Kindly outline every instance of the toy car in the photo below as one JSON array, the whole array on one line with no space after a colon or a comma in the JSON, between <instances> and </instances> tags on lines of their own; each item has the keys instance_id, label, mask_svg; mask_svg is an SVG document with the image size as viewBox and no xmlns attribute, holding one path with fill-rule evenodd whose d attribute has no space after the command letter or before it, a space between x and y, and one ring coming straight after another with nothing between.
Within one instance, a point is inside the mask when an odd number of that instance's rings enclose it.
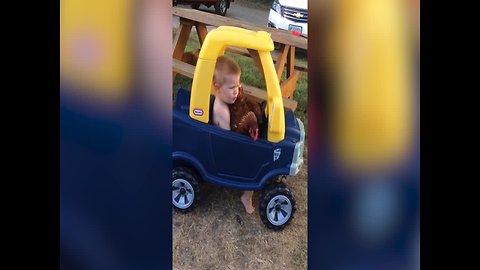
<instances>
[{"instance_id":1,"label":"toy car","mask_svg":"<svg viewBox=\"0 0 480 270\"><path fill-rule=\"evenodd\" d=\"M293 217L295 210L295 200L293 194L283 181L287 175L296 175L303 164L303 156L305 133L303 124L290 109L284 108L278 80L270 52L274 47L269 33L262 31L254 31L228 26L221 26L208 33L201 49L194 74L191 91L182 88L178 90L173 115L173 162L172 185L172 201L174 209L184 213L191 211L196 205L200 198L201 191L199 183L205 181L230 188L244 190L262 190L259 212L261 219L267 227L276 230L283 229ZM257 50L262 64L267 90L267 100L262 103L263 125L259 126L259 137L255 142L248 136L220 128L211 124L215 95L212 86L212 79L217 57L224 54L226 45Z\"/></svg>"}]
</instances>

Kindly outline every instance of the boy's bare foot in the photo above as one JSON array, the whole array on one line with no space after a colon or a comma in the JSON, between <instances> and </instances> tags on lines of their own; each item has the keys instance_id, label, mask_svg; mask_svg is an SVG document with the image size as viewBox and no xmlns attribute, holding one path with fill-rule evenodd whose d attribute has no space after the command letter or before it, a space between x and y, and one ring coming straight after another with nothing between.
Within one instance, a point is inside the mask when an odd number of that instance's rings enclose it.
<instances>
[{"instance_id":1,"label":"boy's bare foot","mask_svg":"<svg viewBox=\"0 0 480 270\"><path fill-rule=\"evenodd\" d=\"M242 194L241 199L241 201L244 206L247 213L251 214L254 212L254 208L252 204L252 199L253 191L246 191Z\"/></svg>"}]
</instances>

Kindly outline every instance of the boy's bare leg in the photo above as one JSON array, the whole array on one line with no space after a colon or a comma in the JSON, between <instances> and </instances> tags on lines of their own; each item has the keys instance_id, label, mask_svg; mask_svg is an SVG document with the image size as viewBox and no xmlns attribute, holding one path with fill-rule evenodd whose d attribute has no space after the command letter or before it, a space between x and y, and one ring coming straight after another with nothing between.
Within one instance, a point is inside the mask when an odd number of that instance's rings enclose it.
<instances>
[{"instance_id":1,"label":"boy's bare leg","mask_svg":"<svg viewBox=\"0 0 480 270\"><path fill-rule=\"evenodd\" d=\"M241 197L241 201L244 206L247 213L251 214L254 212L254 208L252 204L253 191L244 191Z\"/></svg>"}]
</instances>

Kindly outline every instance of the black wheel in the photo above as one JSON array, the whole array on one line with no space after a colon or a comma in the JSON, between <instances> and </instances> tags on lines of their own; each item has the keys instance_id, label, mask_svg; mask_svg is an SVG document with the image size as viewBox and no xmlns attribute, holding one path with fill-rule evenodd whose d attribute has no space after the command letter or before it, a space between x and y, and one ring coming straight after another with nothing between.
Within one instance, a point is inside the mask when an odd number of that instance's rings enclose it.
<instances>
[{"instance_id":1,"label":"black wheel","mask_svg":"<svg viewBox=\"0 0 480 270\"><path fill-rule=\"evenodd\" d=\"M189 169L184 167L178 167L173 169L172 176L172 201L174 209L180 212L185 213L192 211L198 202L200 198L200 190L198 182L198 176Z\"/></svg>"},{"instance_id":2,"label":"black wheel","mask_svg":"<svg viewBox=\"0 0 480 270\"><path fill-rule=\"evenodd\" d=\"M201 4L193 4L190 6L194 9L199 9L200 5Z\"/></svg>"},{"instance_id":3,"label":"black wheel","mask_svg":"<svg viewBox=\"0 0 480 270\"><path fill-rule=\"evenodd\" d=\"M225 15L227 11L227 0L220 0L214 4L216 14L223 16L225 16Z\"/></svg>"},{"instance_id":4,"label":"black wheel","mask_svg":"<svg viewBox=\"0 0 480 270\"><path fill-rule=\"evenodd\" d=\"M282 181L282 177L284 177L284 175L280 175L271 179L268 184L264 186L263 191L263 193L266 193L272 190L277 187L287 188L286 184Z\"/></svg>"},{"instance_id":5,"label":"black wheel","mask_svg":"<svg viewBox=\"0 0 480 270\"><path fill-rule=\"evenodd\" d=\"M296 208L295 199L292 193L289 188L284 185L277 185L264 190L262 196L259 207L259 211L262 222L269 228L277 231L285 228L289 223L294 216Z\"/></svg>"},{"instance_id":6,"label":"black wheel","mask_svg":"<svg viewBox=\"0 0 480 270\"><path fill-rule=\"evenodd\" d=\"M177 6L177 4L178 0L172 0L172 4L173 6Z\"/></svg>"}]
</instances>

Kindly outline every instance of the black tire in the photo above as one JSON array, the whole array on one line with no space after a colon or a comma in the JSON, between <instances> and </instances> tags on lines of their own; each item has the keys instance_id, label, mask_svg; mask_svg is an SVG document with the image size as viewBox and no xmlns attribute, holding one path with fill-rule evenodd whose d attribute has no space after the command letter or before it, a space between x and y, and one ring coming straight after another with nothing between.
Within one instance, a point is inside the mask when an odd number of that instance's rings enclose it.
<instances>
[{"instance_id":1,"label":"black tire","mask_svg":"<svg viewBox=\"0 0 480 270\"><path fill-rule=\"evenodd\" d=\"M200 188L198 182L199 178L194 172L189 169L185 167L175 167L172 172L172 204L175 210L182 213L186 213L191 211L195 208L198 203L200 199Z\"/></svg>"},{"instance_id":2,"label":"black tire","mask_svg":"<svg viewBox=\"0 0 480 270\"><path fill-rule=\"evenodd\" d=\"M172 4L173 6L177 6L178 2L178 0L172 0Z\"/></svg>"},{"instance_id":3,"label":"black tire","mask_svg":"<svg viewBox=\"0 0 480 270\"><path fill-rule=\"evenodd\" d=\"M294 214L296 210L296 204L295 199L292 192L284 185L280 184L273 187L266 188L262 196L259 207L259 211L260 217L262 221L267 227L276 231L283 230L291 221L294 217Z\"/></svg>"},{"instance_id":4,"label":"black tire","mask_svg":"<svg viewBox=\"0 0 480 270\"><path fill-rule=\"evenodd\" d=\"M199 9L200 5L201 4L193 4L190 6L194 9Z\"/></svg>"},{"instance_id":5,"label":"black tire","mask_svg":"<svg viewBox=\"0 0 480 270\"><path fill-rule=\"evenodd\" d=\"M263 191L263 193L266 193L273 189L277 187L287 188L286 184L282 181L280 180L282 176L280 175L275 177L270 180L268 184L264 186Z\"/></svg>"},{"instance_id":6,"label":"black tire","mask_svg":"<svg viewBox=\"0 0 480 270\"><path fill-rule=\"evenodd\" d=\"M216 14L223 16L225 16L226 12L227 12L228 6L227 0L220 0L214 4Z\"/></svg>"}]
</instances>

